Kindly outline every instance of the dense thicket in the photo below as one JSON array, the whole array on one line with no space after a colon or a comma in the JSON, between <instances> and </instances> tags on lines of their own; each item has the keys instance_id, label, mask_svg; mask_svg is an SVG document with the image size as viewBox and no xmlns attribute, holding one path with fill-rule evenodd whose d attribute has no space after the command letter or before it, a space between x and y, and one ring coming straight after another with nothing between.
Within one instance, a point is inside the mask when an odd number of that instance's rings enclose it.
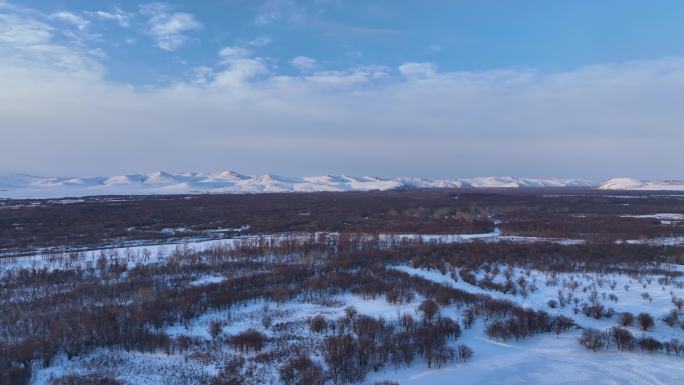
<instances>
[{"instance_id":1,"label":"dense thicket","mask_svg":"<svg viewBox=\"0 0 684 385\"><path fill-rule=\"evenodd\" d=\"M83 246L137 240L149 241L198 236L207 237L235 234L235 230L249 225L248 233L260 233L331 231L348 232L481 233L494 229L493 218L500 221L499 227L507 234L612 241L618 239L642 239L684 234L684 221L672 221L665 223L653 218L637 218L624 216L660 213L684 213L684 199L676 194L625 192L616 193L594 190L554 189L483 189L471 190L438 189L433 190L379 191L362 192L210 195L114 197L94 197L72 200L0 200L0 251L25 250L41 247Z\"/></svg>"},{"instance_id":2,"label":"dense thicket","mask_svg":"<svg viewBox=\"0 0 684 385\"><path fill-rule=\"evenodd\" d=\"M295 298L324 302L344 293L353 293L363 298L386 298L390 303L407 302L418 296L425 298L418 308L418 321L410 317L389 321L365 316L350 309L346 317L336 321L314 316L306 326L326 338L320 348L328 366L324 374L338 383L355 382L369 371L379 370L386 365L408 365L418 356L431 365L443 365L446 361L467 359L474 353L467 346L447 347L447 341L455 339L478 318L487 323L487 334L494 339L524 338L535 333L560 332L574 326L571 319L522 308L515 303L474 294L392 269L397 264L443 268L445 263L460 263L465 271L479 259L460 258L462 252L478 250L484 264L488 255L495 255L503 246L496 244L443 245L385 241L365 236L343 236L333 239L312 237L275 243L264 240L253 240L198 252L180 246L160 263L149 263L135 255L103 251L96 260L85 263L86 254L54 256L56 265L69 264L69 269L30 268L6 271L0 284L0 299L3 311L0 321L0 363L12 369L9 373L18 382L35 364L48 365L56 354L65 354L67 359L92 352L97 346L124 351L181 353L200 342L184 337L172 337L163 332L164 327L179 323L184 324L209 311L230 310L258 300L282 303ZM209 325L214 343L227 343L238 353L258 354L259 359L282 362L292 355L290 351L262 350L274 342L262 332L253 328L231 336L222 336L220 325ZM289 378L310 377L315 384L318 370L301 359L280 374ZM543 262L551 245L537 245L541 253L530 246L524 248L532 255L518 263ZM224 276L224 281L198 286L191 282L209 273ZM457 320L441 316L441 308L457 309L463 316ZM221 381L232 378L235 368L225 372ZM523 253L513 245L507 245L513 254Z\"/></svg>"}]
</instances>

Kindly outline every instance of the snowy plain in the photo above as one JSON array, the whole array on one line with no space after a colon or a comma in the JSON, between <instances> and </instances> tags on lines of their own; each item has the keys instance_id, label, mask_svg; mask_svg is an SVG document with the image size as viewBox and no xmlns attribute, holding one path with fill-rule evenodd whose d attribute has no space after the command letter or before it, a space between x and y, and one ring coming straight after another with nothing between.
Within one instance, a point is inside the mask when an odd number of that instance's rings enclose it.
<instances>
[{"instance_id":1,"label":"snowy plain","mask_svg":"<svg viewBox=\"0 0 684 385\"><path fill-rule=\"evenodd\" d=\"M475 357L467 362L449 363L439 368L428 368L424 361L414 362L410 367L371 372L362 384L371 385L378 381L388 380L408 385L491 384L537 384L560 385L588 384L623 385L678 385L684 377L684 365L680 357L640 352L621 352L614 349L600 352L589 352L577 343L581 330L573 330L559 335L549 334L536 335L521 341L497 342L484 336L484 324L478 320L473 327L465 330L457 343L465 343L475 351ZM422 299L419 295L411 302L398 305L389 304L384 298L365 299L355 295L347 294L336 297L334 306L326 306L297 299L281 305L273 302L257 301L229 312L207 313L187 325L178 324L164 329L171 336L187 335L211 341L207 330L213 320L228 320L223 328L225 334L237 333L251 327L260 327L264 314L269 314L275 322L289 322L299 326L300 337L312 343L320 342L320 337L307 331L307 320L314 315L322 314L331 319L342 316L347 306L354 306L360 314L391 319L403 314L418 315L417 309ZM217 373L215 368L199 364L180 355L128 353L99 351L68 361L63 358L56 365L36 372L32 385L48 384L50 378L68 372L79 371L87 365L105 368L122 380L134 385L182 383L183 378L209 377ZM652 311L666 307L665 303L669 294L654 286L650 288L655 297L652 306L638 296L641 291L634 289L632 297L624 295L617 309L635 311ZM496 292L485 290L451 278L436 271L416 269L408 266L396 266L398 270L469 291L497 296ZM530 307L550 310L545 305L546 300L555 296L555 288L543 288L528 299L517 298L501 294L500 297L519 301ZM614 326L610 321L598 321L575 315L575 319L579 325L603 328ZM662 337L674 336L682 339L684 332L669 332L660 323L652 334ZM274 368L259 368L269 384L279 384ZM458 319L462 316L455 308L441 309L442 315ZM613 277L623 282L629 281L627 277Z\"/></svg>"},{"instance_id":2,"label":"snowy plain","mask_svg":"<svg viewBox=\"0 0 684 385\"><path fill-rule=\"evenodd\" d=\"M479 319L472 328L464 330L457 343L465 343L475 351L474 358L467 362L448 363L438 368L430 368L420 359L408 367L392 368L370 373L362 384L371 385L378 381L389 380L404 384L446 385L455 383L476 384L497 384L504 380L508 384L607 384L661 385L679 384L684 377L684 363L681 358L662 354L649 354L641 351L623 352L614 349L598 352L587 351L576 342L582 331L577 329L557 335L551 333L536 335L524 340L501 342L487 338L484 334L485 323ZM621 274L563 273L551 276L546 272L517 268L512 269L514 279L523 276L538 288L525 295L505 293L469 284L460 277L458 269L453 269L455 276L435 270L396 265L389 268L472 293L509 300L529 308L572 317L578 326L606 330L615 325L615 318L597 320L574 311L571 299L564 307L550 308L547 301L559 298L558 290L579 299L578 305L587 301L592 290L596 291L600 300L618 312L651 312L656 318L656 327L644 333L636 327L628 328L635 336L648 335L664 340L676 338L684 342L684 329L666 326L659 319L672 308L671 301L672 296L684 297L684 287L660 283L657 276L636 278ZM384 297L366 298L348 293L336 296L329 304L314 303L302 297L283 303L259 300L229 311L205 313L188 323L165 327L164 332L171 336L191 336L212 344L208 329L212 321L223 320L222 334L230 335L253 327L263 330L263 316L268 315L272 322L290 324L298 338L311 344L320 343L321 337L308 330L308 319L320 314L331 320L343 316L345 307L354 306L360 314L393 320L406 313L418 318L418 306L424 298L417 296L407 303L390 305ZM36 369L31 384L48 385L51 379L67 373L96 368L132 385L171 384L211 377L217 373L217 367L202 364L184 354L145 353L100 350L69 360L59 355L50 367ZM164 263L169 256L184 249L204 250L234 242L250 242L250 236L237 239L197 242L188 244L145 246L109 249L108 253L130 258L129 263ZM40 267L73 269L95 261L100 251L91 251L89 257L78 263L68 265L68 259L49 261L42 255L5 260L0 271L20 267ZM494 241L502 236L496 232L476 235L426 236L425 241L438 242L468 242L474 240ZM223 281L222 276L209 273L192 281L191 286L211 285ZM276 368L258 367L265 384L278 384ZM460 310L453 307L441 308L441 314L459 320L462 316ZM493 282L502 283L507 266L501 265L498 273L488 275ZM682 265L660 265L661 269L683 271ZM385 242L395 242L403 238L386 236ZM617 303L607 299L608 294L618 295ZM485 277L487 272L481 271L476 274L478 281ZM405 234L404 239L416 239L417 235ZM649 293L650 299L644 299L642 293Z\"/></svg>"},{"instance_id":3,"label":"snowy plain","mask_svg":"<svg viewBox=\"0 0 684 385\"><path fill-rule=\"evenodd\" d=\"M464 363L449 363L439 368L428 368L424 362L416 362L408 368L392 369L370 373L362 384L371 385L379 381L389 380L404 385L498 384L502 383L520 385L534 384L555 385L595 384L608 385L678 385L684 377L684 365L681 358L640 352L622 352L615 350L589 352L576 342L582 331L575 330L559 335L549 334L534 336L522 341L502 343L488 339L483 333L484 325L479 321L470 329L465 330L458 342L466 344L476 352L472 360ZM170 384L187 377L216 374L215 368L199 365L179 355L129 353L125 354L99 351L89 355L69 361L62 359L61 364L39 371L31 384L38 385L48 384L50 378L66 372L77 371L85 365L103 365L109 361L111 370L121 379L135 385ZM341 302L337 307L326 307L309 303L290 302L284 305L257 302L232 312L231 317L234 321L224 328L224 333L234 333L259 324L265 308L270 308L280 315L275 321L284 320L299 322L305 330L307 318L317 314L324 314L330 318L342 316L345 306L354 306L362 314L390 319L406 313L416 316L421 298L417 298L409 304L391 305L383 299L365 300L356 296L349 295L338 298ZM172 335L192 335L210 340L207 330L211 320L226 319L227 314L213 313L200 317L187 327L176 325L165 330ZM441 311L444 316L461 317L458 312L449 309ZM304 333L302 337L317 341L316 336ZM267 384L280 384L276 379ZM268 373L272 378L277 373Z\"/></svg>"}]
</instances>

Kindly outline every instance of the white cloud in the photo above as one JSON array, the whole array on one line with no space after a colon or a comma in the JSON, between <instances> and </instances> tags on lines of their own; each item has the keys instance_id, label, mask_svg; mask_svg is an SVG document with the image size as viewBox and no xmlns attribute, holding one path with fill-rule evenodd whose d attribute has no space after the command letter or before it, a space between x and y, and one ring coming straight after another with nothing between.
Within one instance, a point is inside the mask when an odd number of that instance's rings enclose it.
<instances>
[{"instance_id":1,"label":"white cloud","mask_svg":"<svg viewBox=\"0 0 684 385\"><path fill-rule=\"evenodd\" d=\"M245 48L237 46L229 46L225 47L219 51L219 57L222 59L226 59L231 60L229 59L243 58L249 56L251 53L251 51Z\"/></svg>"},{"instance_id":2,"label":"white cloud","mask_svg":"<svg viewBox=\"0 0 684 385\"><path fill-rule=\"evenodd\" d=\"M255 18L255 24L259 26L264 26L278 22L282 20L289 23L298 24L310 18L308 7L304 3L293 0L265 0L259 5L257 14Z\"/></svg>"},{"instance_id":3,"label":"white cloud","mask_svg":"<svg viewBox=\"0 0 684 385\"><path fill-rule=\"evenodd\" d=\"M0 146L0 164L6 169L67 173L102 173L155 168L210 169L228 166L249 172L268 171L301 174L336 172L438 176L470 176L480 174L515 174L603 177L626 173L662 178L683 168L680 147L684 140L681 124L684 114L679 105L684 98L684 58L600 65L547 74L524 71L449 72L422 73L421 79L389 77L384 70L368 68L321 72L305 76L281 76L270 74L264 60L234 47L222 50L221 65L196 71L201 81L178 83L168 87L145 89L112 85L99 78L88 79L51 68L27 68L2 61L0 83L0 126L4 129ZM30 142L34 150L29 158L21 144ZM377 84L373 78L386 76Z\"/></svg>"},{"instance_id":4,"label":"white cloud","mask_svg":"<svg viewBox=\"0 0 684 385\"><path fill-rule=\"evenodd\" d=\"M11 4L8 2L4 0L0 0L0 9L15 9L15 7Z\"/></svg>"},{"instance_id":5,"label":"white cloud","mask_svg":"<svg viewBox=\"0 0 684 385\"><path fill-rule=\"evenodd\" d=\"M25 16L17 14L0 14L0 64L10 65L31 68L49 68L87 75L93 75L101 72L102 68L92 54L98 51L90 51L82 49L72 44L59 43L55 41L54 36L55 28L30 16Z\"/></svg>"},{"instance_id":6,"label":"white cloud","mask_svg":"<svg viewBox=\"0 0 684 385\"><path fill-rule=\"evenodd\" d=\"M176 50L186 42L188 38L184 33L194 30L200 29L204 26L191 14L182 12L173 12L169 6L161 3L151 3L139 6L142 14L149 17L148 23L149 29L149 33L155 40L158 47L164 50L171 51Z\"/></svg>"},{"instance_id":7,"label":"white cloud","mask_svg":"<svg viewBox=\"0 0 684 385\"><path fill-rule=\"evenodd\" d=\"M304 77L307 81L315 84L334 87L346 87L363 84L369 81L368 73L361 71L320 71L312 75Z\"/></svg>"},{"instance_id":8,"label":"white cloud","mask_svg":"<svg viewBox=\"0 0 684 385\"><path fill-rule=\"evenodd\" d=\"M423 78L430 77L436 74L437 72L436 66L432 63L426 62L416 63L418 62L411 62L402 64L398 68L399 72L404 76L408 78Z\"/></svg>"},{"instance_id":9,"label":"white cloud","mask_svg":"<svg viewBox=\"0 0 684 385\"><path fill-rule=\"evenodd\" d=\"M213 68L206 66L199 66L191 69L191 82L195 84L203 85L207 84L214 80L215 74Z\"/></svg>"},{"instance_id":10,"label":"white cloud","mask_svg":"<svg viewBox=\"0 0 684 385\"><path fill-rule=\"evenodd\" d=\"M314 70L317 66L317 61L312 58L304 56L297 56L290 61L291 65L297 69L301 71L310 71Z\"/></svg>"},{"instance_id":11,"label":"white cloud","mask_svg":"<svg viewBox=\"0 0 684 385\"><path fill-rule=\"evenodd\" d=\"M267 12L263 12L258 14L255 19L255 24L258 25L262 26L271 24L280 19L283 16L279 13L274 11L271 11Z\"/></svg>"},{"instance_id":12,"label":"white cloud","mask_svg":"<svg viewBox=\"0 0 684 385\"><path fill-rule=\"evenodd\" d=\"M221 68L215 71L214 85L224 87L244 87L248 81L260 75L268 74L268 69L263 59L258 57L252 57L252 52L248 49L237 46L228 46L219 51L219 56Z\"/></svg>"},{"instance_id":13,"label":"white cloud","mask_svg":"<svg viewBox=\"0 0 684 385\"><path fill-rule=\"evenodd\" d=\"M356 89L353 87L370 87L374 85L374 81L386 78L388 77L387 68L383 66L365 66L342 71L340 70L317 71L300 77L304 80L311 86L320 86L324 90L333 91L343 89Z\"/></svg>"},{"instance_id":14,"label":"white cloud","mask_svg":"<svg viewBox=\"0 0 684 385\"><path fill-rule=\"evenodd\" d=\"M101 10L93 12L86 12L90 17L99 19L104 20L113 21L119 24L121 27L126 28L130 27L130 21L134 15L124 12L120 9L116 9L110 12Z\"/></svg>"},{"instance_id":15,"label":"white cloud","mask_svg":"<svg viewBox=\"0 0 684 385\"><path fill-rule=\"evenodd\" d=\"M78 30L82 31L86 29L89 23L86 19L73 13L65 11L54 13L49 17L52 19L59 20L70 24L75 26Z\"/></svg>"},{"instance_id":16,"label":"white cloud","mask_svg":"<svg viewBox=\"0 0 684 385\"><path fill-rule=\"evenodd\" d=\"M262 47L266 46L271 43L272 40L269 36L263 35L244 42L244 45L252 47Z\"/></svg>"},{"instance_id":17,"label":"white cloud","mask_svg":"<svg viewBox=\"0 0 684 385\"><path fill-rule=\"evenodd\" d=\"M11 14L0 14L0 43L6 48L18 48L46 43L51 39L53 28L47 24L33 19Z\"/></svg>"}]
</instances>

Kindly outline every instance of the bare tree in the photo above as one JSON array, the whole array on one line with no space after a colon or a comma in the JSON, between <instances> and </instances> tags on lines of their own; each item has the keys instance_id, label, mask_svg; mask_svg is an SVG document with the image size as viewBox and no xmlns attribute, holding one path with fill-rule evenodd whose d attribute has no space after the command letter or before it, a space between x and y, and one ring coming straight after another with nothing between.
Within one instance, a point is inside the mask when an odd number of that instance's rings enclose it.
<instances>
[{"instance_id":1,"label":"bare tree","mask_svg":"<svg viewBox=\"0 0 684 385\"><path fill-rule=\"evenodd\" d=\"M655 323L653 318L649 313L641 312L637 317L637 321L639 325L640 329L645 331L649 330L655 326Z\"/></svg>"},{"instance_id":2,"label":"bare tree","mask_svg":"<svg viewBox=\"0 0 684 385\"><path fill-rule=\"evenodd\" d=\"M322 368L311 360L307 355L301 354L289 359L284 365L279 368L280 377L285 385L323 385L325 381Z\"/></svg>"},{"instance_id":3,"label":"bare tree","mask_svg":"<svg viewBox=\"0 0 684 385\"><path fill-rule=\"evenodd\" d=\"M606 345L606 337L605 333L595 329L588 328L583 330L581 337L579 339L579 343L586 348L594 351L595 352L604 349Z\"/></svg>"}]
</instances>

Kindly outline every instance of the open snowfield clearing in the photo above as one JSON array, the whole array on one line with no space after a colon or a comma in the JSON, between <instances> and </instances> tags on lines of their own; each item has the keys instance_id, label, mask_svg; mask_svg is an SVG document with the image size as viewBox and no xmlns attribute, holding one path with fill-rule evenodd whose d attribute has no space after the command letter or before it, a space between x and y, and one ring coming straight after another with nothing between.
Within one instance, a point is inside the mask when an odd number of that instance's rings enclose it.
<instances>
[{"instance_id":1,"label":"open snowfield clearing","mask_svg":"<svg viewBox=\"0 0 684 385\"><path fill-rule=\"evenodd\" d=\"M364 384L372 384L377 381L391 380L403 385L424 385L476 384L484 385L505 383L515 385L541 384L548 385L578 385L582 384L613 385L671 385L680 383L684 376L684 368L681 357L674 357L636 352L625 353L617 351L590 353L576 343L581 332L575 331L559 335L541 335L522 342L498 343L480 335L475 331L465 331L462 342L473 348L475 355L472 361L447 365L438 369L429 369L424 366L416 365L410 368L369 375Z\"/></svg>"},{"instance_id":2,"label":"open snowfield clearing","mask_svg":"<svg viewBox=\"0 0 684 385\"><path fill-rule=\"evenodd\" d=\"M631 218L653 219L668 220L684 220L684 214L676 213L660 213L656 214L634 215L622 215L622 217Z\"/></svg>"}]
</instances>

